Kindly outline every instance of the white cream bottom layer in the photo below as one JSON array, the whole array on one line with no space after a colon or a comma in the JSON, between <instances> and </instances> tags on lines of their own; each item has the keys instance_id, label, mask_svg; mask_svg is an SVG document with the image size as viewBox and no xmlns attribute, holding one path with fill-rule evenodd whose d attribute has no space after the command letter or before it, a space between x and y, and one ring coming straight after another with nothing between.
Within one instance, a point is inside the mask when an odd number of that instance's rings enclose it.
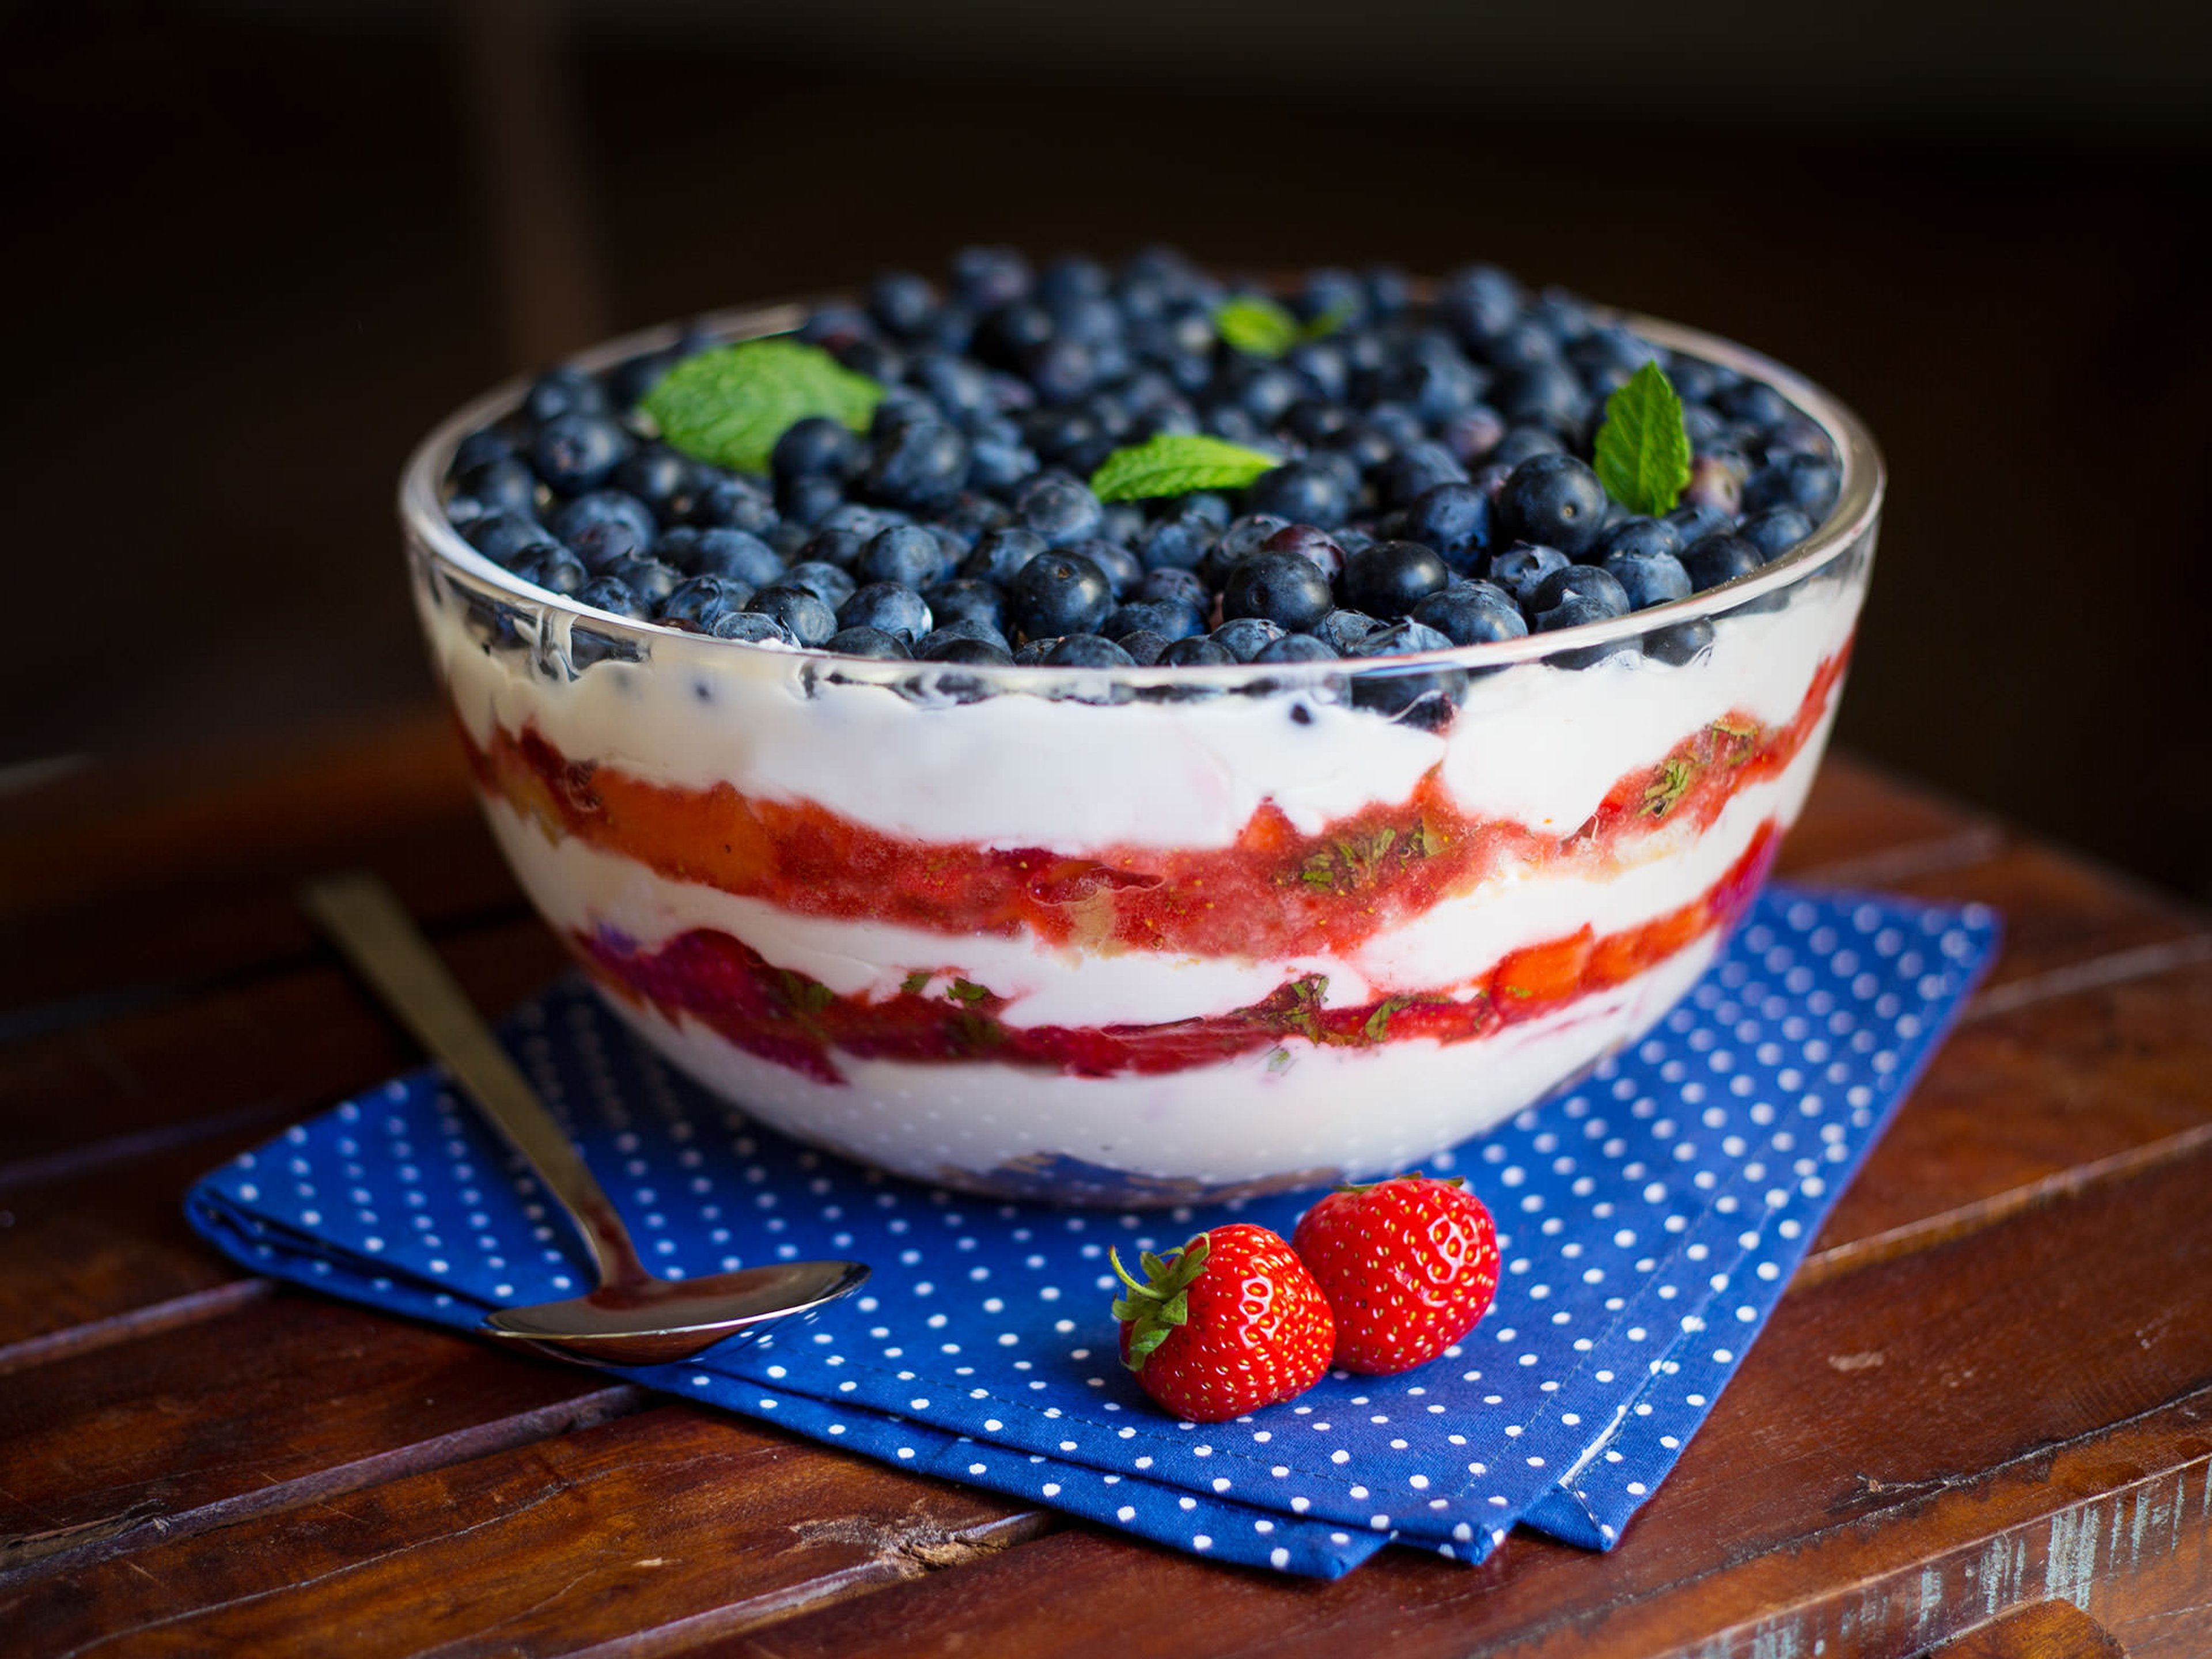
<instances>
[{"instance_id":1,"label":"white cream bottom layer","mask_svg":"<svg viewBox=\"0 0 2212 1659\"><path fill-rule=\"evenodd\" d=\"M1570 936L1586 926L1602 937L1659 919L1709 891L1744 854L1764 824L1793 823L1812 783L1826 736L1826 719L1781 775L1741 790L1702 833L1688 823L1657 830L1629 845L1629 865L1603 877L1528 867L1509 871L1350 951L1258 959L1058 948L1030 937L954 936L878 922L794 915L769 902L662 877L631 859L571 837L555 842L501 799L486 801L492 828L524 887L549 921L566 933L613 929L648 951L691 928L715 928L742 940L774 965L807 975L844 998L887 999L915 970L965 977L1009 1001L1000 1018L1014 1026L1146 1024L1221 1014L1260 1002L1287 981L1314 973L1328 976L1327 1006L1358 1007L1395 993L1442 994L1473 984L1514 950Z\"/></svg>"},{"instance_id":2,"label":"white cream bottom layer","mask_svg":"<svg viewBox=\"0 0 2212 1659\"><path fill-rule=\"evenodd\" d=\"M611 996L608 1002L686 1073L774 1127L912 1177L991 1189L1023 1190L1021 1171L1061 1158L1148 1180L1213 1189L1295 1176L1370 1176L1401 1170L1500 1121L1650 1027L1705 971L1721 941L1711 934L1629 982L1476 1041L1443 1046L1431 1039L1401 1040L1370 1048L1316 1048L1300 1039L1220 1064L1165 1075L1088 1079L1050 1074L988 1061L921 1063L837 1059L847 1084L829 1085L748 1054L688 1017L678 1023Z\"/></svg>"}]
</instances>

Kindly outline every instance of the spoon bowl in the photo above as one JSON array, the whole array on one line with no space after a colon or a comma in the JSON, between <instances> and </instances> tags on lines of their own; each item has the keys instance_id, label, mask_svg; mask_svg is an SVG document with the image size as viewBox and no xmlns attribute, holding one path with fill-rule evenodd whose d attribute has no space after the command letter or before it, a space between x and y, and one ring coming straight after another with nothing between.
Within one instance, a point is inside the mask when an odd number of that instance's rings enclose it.
<instances>
[{"instance_id":1,"label":"spoon bowl","mask_svg":"<svg viewBox=\"0 0 2212 1659\"><path fill-rule=\"evenodd\" d=\"M680 1282L655 1279L606 1285L581 1297L492 1312L483 1322L487 1334L520 1342L556 1348L569 1355L623 1366L678 1363L710 1346L738 1339L753 1340L786 1319L803 1319L866 1281L869 1270L860 1263L831 1261L775 1264Z\"/></svg>"}]
</instances>

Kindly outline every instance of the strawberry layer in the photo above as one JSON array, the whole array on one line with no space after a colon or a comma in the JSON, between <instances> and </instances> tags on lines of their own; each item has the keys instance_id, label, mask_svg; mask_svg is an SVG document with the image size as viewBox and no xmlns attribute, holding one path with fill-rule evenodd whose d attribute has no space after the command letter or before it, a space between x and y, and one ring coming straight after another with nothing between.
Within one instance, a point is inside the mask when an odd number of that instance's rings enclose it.
<instances>
[{"instance_id":1,"label":"strawberry layer","mask_svg":"<svg viewBox=\"0 0 2212 1659\"><path fill-rule=\"evenodd\" d=\"M610 932L572 935L572 945L611 990L648 1006L672 1022L690 1015L744 1052L832 1085L843 1080L836 1056L921 1063L986 1060L1073 1076L1158 1075L1190 1070L1297 1040L1316 1046L1375 1046L1424 1039L1445 1045L1470 1042L1627 982L1735 918L1763 880L1778 842L1769 823L1721 880L1693 901L1639 927L1601 935L1589 927L1510 953L1477 981L1332 1006L1326 978L1310 975L1285 982L1262 1001L1222 1014L1146 1025L1016 1025L1002 1018L1008 1001L986 984L917 970L896 994L880 1000L841 995L817 979L771 963L750 946L720 929L691 929L649 951Z\"/></svg>"},{"instance_id":2,"label":"strawberry layer","mask_svg":"<svg viewBox=\"0 0 2212 1659\"><path fill-rule=\"evenodd\" d=\"M1821 726L1845 664L1843 652L1823 661L1793 719L1774 726L1733 714L1703 726L1653 763L1620 777L1589 818L1564 838L1462 812L1437 770L1425 775L1405 801L1372 806L1304 835L1270 800L1255 811L1232 847L1196 849L1130 847L1073 858L1043 848L924 842L886 834L810 801L751 798L726 783L700 788L651 782L613 764L569 760L534 728L497 727L468 749L482 787L547 830L628 857L663 877L765 901L796 915L867 920L949 935L1031 936L1052 945L1255 958L1350 950L1505 871L1534 868L1600 878L1633 861L1642 842L1705 830L1742 789L1779 776Z\"/></svg>"}]
</instances>

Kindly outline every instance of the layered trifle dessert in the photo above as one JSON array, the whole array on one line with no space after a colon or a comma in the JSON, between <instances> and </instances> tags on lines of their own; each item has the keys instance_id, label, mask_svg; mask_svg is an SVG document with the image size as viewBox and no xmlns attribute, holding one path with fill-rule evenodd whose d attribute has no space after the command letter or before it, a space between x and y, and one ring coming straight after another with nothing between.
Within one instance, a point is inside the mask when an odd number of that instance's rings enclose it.
<instances>
[{"instance_id":1,"label":"layered trifle dessert","mask_svg":"<svg viewBox=\"0 0 2212 1659\"><path fill-rule=\"evenodd\" d=\"M1501 1119L1648 1028L1702 973L1800 810L1832 720L1873 549L1880 467L1856 422L1813 387L1734 346L1471 270L1424 285L1388 271L1318 271L1286 286L1226 283L1166 253L1106 265L968 250L941 283L891 273L856 300L730 314L615 346L464 410L417 453L403 494L422 619L494 830L527 892L617 1008L682 1069L777 1127L904 1174L1006 1194L1152 1202L1395 1170Z\"/></svg>"}]
</instances>

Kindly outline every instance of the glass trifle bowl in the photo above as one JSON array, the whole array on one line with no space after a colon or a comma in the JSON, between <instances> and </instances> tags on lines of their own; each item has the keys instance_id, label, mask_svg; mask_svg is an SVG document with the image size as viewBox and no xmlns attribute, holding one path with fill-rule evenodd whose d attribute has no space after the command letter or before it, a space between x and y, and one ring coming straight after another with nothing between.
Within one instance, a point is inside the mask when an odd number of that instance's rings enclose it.
<instances>
[{"instance_id":1,"label":"glass trifle bowl","mask_svg":"<svg viewBox=\"0 0 2212 1659\"><path fill-rule=\"evenodd\" d=\"M625 619L538 589L476 551L447 519L441 486L460 439L516 407L520 384L459 411L410 460L400 502L418 611L492 830L528 896L614 1008L654 1049L712 1091L781 1131L904 1176L993 1194L1075 1203L1172 1203L1396 1171L1498 1122L1644 1033L1698 979L1762 882L1812 783L1833 718L1875 544L1882 467L1858 420L1815 386L1750 351L1693 331L1632 316L1634 332L1667 349L1767 383L1825 432L1841 468L1838 501L1811 537L1761 568L1688 599L1562 631L1395 658L1095 669L853 658L745 642ZM788 331L805 313L783 306L708 319L706 332L728 341ZM672 343L674 328L617 342L578 361L599 369Z\"/></svg>"}]
</instances>

